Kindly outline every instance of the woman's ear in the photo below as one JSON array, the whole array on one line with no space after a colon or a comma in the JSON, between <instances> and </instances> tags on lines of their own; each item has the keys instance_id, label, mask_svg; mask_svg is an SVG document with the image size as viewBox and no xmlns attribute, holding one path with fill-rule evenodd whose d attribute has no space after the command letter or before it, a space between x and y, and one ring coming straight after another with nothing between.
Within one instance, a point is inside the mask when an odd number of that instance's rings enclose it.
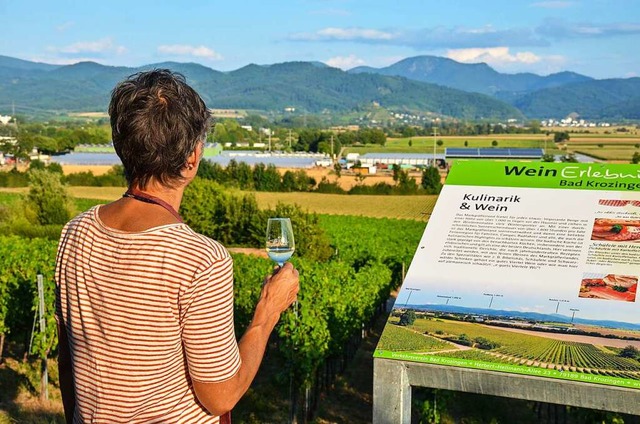
<instances>
[{"instance_id":1,"label":"woman's ear","mask_svg":"<svg viewBox=\"0 0 640 424\"><path fill-rule=\"evenodd\" d=\"M199 155L196 148L193 152L189 155L185 164L185 168L184 172L186 175L184 176L188 176L193 173L194 173L194 169L198 170L197 169Z\"/></svg>"},{"instance_id":2,"label":"woman's ear","mask_svg":"<svg viewBox=\"0 0 640 424\"><path fill-rule=\"evenodd\" d=\"M185 177L194 176L197 172L199 162L202 157L204 153L204 143L198 143L194 151L189 155L185 164Z\"/></svg>"}]
</instances>

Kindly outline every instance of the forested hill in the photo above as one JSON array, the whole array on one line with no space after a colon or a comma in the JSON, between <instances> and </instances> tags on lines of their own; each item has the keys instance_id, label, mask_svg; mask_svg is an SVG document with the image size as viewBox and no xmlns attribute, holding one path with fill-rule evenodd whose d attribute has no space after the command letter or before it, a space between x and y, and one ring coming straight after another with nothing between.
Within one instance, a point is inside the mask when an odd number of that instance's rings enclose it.
<instances>
[{"instance_id":1,"label":"forested hill","mask_svg":"<svg viewBox=\"0 0 640 424\"><path fill-rule=\"evenodd\" d=\"M528 73L507 74L498 72L485 63L476 63L472 64L462 63L444 57L428 56L418 56L404 59L387 67L382 68L358 67L349 70L350 73L372 73L384 75L400 76L418 81L437 84L470 92L476 92L491 95L499 95L506 97L571 83L589 81L593 78L571 72L562 72L544 76Z\"/></svg>"},{"instance_id":2,"label":"forested hill","mask_svg":"<svg viewBox=\"0 0 640 424\"><path fill-rule=\"evenodd\" d=\"M588 119L640 119L640 78L595 80L545 89L516 98L513 102L524 114L530 117L566 116L570 113L576 112L580 117Z\"/></svg>"},{"instance_id":3,"label":"forested hill","mask_svg":"<svg viewBox=\"0 0 640 424\"><path fill-rule=\"evenodd\" d=\"M86 111L106 110L110 92L116 82L128 75L146 69L164 67L182 72L211 108L230 108L281 111L287 106L312 113L325 111L344 112L368 106L375 102L386 108L430 112L462 119L497 118L522 118L522 114L511 105L487 96L401 78L370 74L352 74L317 63L305 62L291 62L266 66L250 65L231 72L219 72L197 64L168 62L136 68L106 66L91 62L83 62L66 66L26 66L28 62L0 56L0 112L13 102L21 106L49 110Z\"/></svg>"},{"instance_id":4,"label":"forested hill","mask_svg":"<svg viewBox=\"0 0 640 424\"><path fill-rule=\"evenodd\" d=\"M447 58L430 56L418 56L404 59L385 68L358 67L348 71L356 74L367 73L400 76L423 82L434 83L453 88L491 95L515 106L528 118L563 118L572 113L577 113L580 117L588 119L640 119L639 107L640 101L639 78L596 80L590 77L572 72L563 72L542 76L530 73L507 74L498 72L485 63L465 64Z\"/></svg>"}]
</instances>

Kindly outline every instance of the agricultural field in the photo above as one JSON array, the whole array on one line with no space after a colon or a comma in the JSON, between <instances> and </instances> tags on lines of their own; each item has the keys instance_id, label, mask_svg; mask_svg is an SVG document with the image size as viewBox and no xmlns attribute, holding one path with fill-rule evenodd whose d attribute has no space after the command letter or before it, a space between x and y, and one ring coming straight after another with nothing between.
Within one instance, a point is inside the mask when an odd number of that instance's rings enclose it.
<instances>
[{"instance_id":1,"label":"agricultural field","mask_svg":"<svg viewBox=\"0 0 640 424\"><path fill-rule=\"evenodd\" d=\"M569 144L565 147L567 152L581 153L599 159L612 162L613 163L630 163L633 156L636 152L640 153L640 148L637 148L633 145L613 145L591 144Z\"/></svg>"},{"instance_id":2,"label":"agricultural field","mask_svg":"<svg viewBox=\"0 0 640 424\"><path fill-rule=\"evenodd\" d=\"M431 352L451 349L453 345L449 343L441 341L432 337L427 337L413 330L401 326L393 325L389 325L385 332L385 336L380 341L378 348L397 351L408 351Z\"/></svg>"},{"instance_id":3,"label":"agricultural field","mask_svg":"<svg viewBox=\"0 0 640 424\"><path fill-rule=\"evenodd\" d=\"M415 335L423 333L425 339L435 337L449 340L466 339L474 349L441 353L440 355L448 357L542 368L552 370L577 372L605 376L618 377L636 380L640 379L640 363L637 359L625 357L620 354L624 349L606 346L597 346L592 344L534 335L492 327L481 324L442 319L430 319L418 318L408 329L409 333L398 333L396 325L388 325L381 339L382 349L394 350L391 346L402 346L406 342L410 346L416 346ZM413 349L402 349L421 353L420 347ZM479 349L478 344L485 344L485 348ZM388 337L388 345L384 345Z\"/></svg>"},{"instance_id":4,"label":"agricultural field","mask_svg":"<svg viewBox=\"0 0 640 424\"><path fill-rule=\"evenodd\" d=\"M569 131L570 141L566 143L566 152L581 151L586 154L592 153L606 160L623 161L629 161L633 153L640 145L640 130L634 129L624 132L619 132L611 128L607 129L601 128L589 129L590 133L578 132L573 132L568 128L555 128L548 131ZM492 147L503 148L541 148L549 153L558 154L563 153L553 141L553 134L548 135L544 132L539 134L503 134L472 136L436 136L435 139L442 141L442 145L436 145L436 153L440 154L444 153L446 148L488 148ZM432 153L434 145L434 136L420 136L416 137L388 138L385 146L353 146L345 148L345 153ZM493 146L495 140L497 145Z\"/></svg>"},{"instance_id":5,"label":"agricultural field","mask_svg":"<svg viewBox=\"0 0 640 424\"><path fill-rule=\"evenodd\" d=\"M437 195L398 196L376 195L351 195L308 193L285 193L253 192L261 209L272 208L279 202L290 204L297 204L305 210L319 214L342 215L350 215L383 218L406 219L424 221L428 220L437 200Z\"/></svg>"}]
</instances>

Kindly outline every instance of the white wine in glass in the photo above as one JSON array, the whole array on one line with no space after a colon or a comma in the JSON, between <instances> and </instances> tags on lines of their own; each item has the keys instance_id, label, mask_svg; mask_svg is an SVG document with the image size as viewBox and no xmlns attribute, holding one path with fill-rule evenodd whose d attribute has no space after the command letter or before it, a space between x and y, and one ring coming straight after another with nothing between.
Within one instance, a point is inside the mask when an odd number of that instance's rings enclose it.
<instances>
[{"instance_id":1,"label":"white wine in glass","mask_svg":"<svg viewBox=\"0 0 640 424\"><path fill-rule=\"evenodd\" d=\"M289 218L269 218L267 225L266 248L269 258L282 267L287 260L291 257L295 249L294 237L291 223Z\"/></svg>"}]
</instances>

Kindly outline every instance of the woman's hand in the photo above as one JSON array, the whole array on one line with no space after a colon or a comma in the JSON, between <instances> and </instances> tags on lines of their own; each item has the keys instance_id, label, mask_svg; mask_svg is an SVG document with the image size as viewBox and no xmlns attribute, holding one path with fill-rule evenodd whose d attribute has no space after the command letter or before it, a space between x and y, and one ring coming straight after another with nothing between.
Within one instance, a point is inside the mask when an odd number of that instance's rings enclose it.
<instances>
[{"instance_id":1,"label":"woman's hand","mask_svg":"<svg viewBox=\"0 0 640 424\"><path fill-rule=\"evenodd\" d=\"M264 301L270 313L275 313L279 316L283 312L296 300L299 289L299 277L298 272L290 262L286 262L283 266L278 268L270 275L265 278L261 295L261 301Z\"/></svg>"}]
</instances>

